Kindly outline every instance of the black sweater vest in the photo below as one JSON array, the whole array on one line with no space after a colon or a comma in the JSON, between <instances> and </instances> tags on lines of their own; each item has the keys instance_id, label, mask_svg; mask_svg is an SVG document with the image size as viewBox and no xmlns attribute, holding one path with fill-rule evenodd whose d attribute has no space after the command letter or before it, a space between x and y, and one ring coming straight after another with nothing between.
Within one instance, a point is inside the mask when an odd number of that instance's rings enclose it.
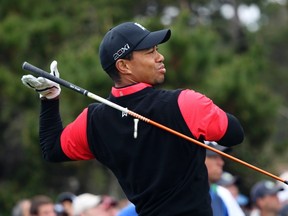
<instances>
[{"instance_id":1,"label":"black sweater vest","mask_svg":"<svg viewBox=\"0 0 288 216\"><path fill-rule=\"evenodd\" d=\"M207 173L205 165L205 149L168 132L140 120L136 126L134 118L104 104L99 104L95 103L88 106L88 127L87 132L89 145L96 158L113 172L117 178L128 199L134 203L140 216L146 215L153 216L174 216L195 215L208 216L212 215L210 204L209 187ZM146 88L133 94L121 97L116 97L110 96L109 100L141 115L191 137L193 137L183 118L178 106L177 100L181 90L172 91L155 89L151 87ZM137 128L137 138L134 137L135 127Z\"/></svg>"}]
</instances>

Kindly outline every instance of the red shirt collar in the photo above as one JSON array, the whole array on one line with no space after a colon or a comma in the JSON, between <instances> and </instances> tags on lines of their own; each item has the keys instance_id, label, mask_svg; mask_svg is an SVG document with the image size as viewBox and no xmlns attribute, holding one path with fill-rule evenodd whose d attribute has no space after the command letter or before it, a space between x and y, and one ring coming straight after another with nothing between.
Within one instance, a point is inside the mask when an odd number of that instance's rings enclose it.
<instances>
[{"instance_id":1,"label":"red shirt collar","mask_svg":"<svg viewBox=\"0 0 288 216\"><path fill-rule=\"evenodd\" d=\"M128 95L134 93L143 89L147 87L149 87L152 85L145 83L139 83L125 87L121 88L112 87L112 88L111 92L114 97L119 97Z\"/></svg>"}]
</instances>

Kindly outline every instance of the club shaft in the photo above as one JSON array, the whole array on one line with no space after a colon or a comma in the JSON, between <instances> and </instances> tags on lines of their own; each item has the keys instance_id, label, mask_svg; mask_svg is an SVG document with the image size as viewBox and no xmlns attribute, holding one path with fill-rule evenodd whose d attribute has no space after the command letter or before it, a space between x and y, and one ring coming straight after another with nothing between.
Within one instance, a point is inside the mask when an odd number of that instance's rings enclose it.
<instances>
[{"instance_id":1,"label":"club shaft","mask_svg":"<svg viewBox=\"0 0 288 216\"><path fill-rule=\"evenodd\" d=\"M125 108L114 103L97 95L90 92L82 88L60 78L56 77L45 71L25 61L22 66L23 69L32 72L34 75L43 77L55 82L63 86L73 90L90 98L100 102L120 111L129 114L129 115L154 126L162 129L177 136L196 144L216 153L231 160L241 164L249 168L259 172L272 178L283 183L288 184L288 181L285 180L269 172L257 167L237 158L207 145L197 140L192 138L172 129L154 121L141 115L129 110L128 108Z\"/></svg>"}]
</instances>

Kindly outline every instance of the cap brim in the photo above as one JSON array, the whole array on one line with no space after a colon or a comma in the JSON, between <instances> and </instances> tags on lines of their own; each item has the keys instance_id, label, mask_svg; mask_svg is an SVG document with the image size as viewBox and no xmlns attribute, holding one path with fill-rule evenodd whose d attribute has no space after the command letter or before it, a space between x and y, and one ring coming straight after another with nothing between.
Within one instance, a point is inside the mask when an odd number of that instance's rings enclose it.
<instances>
[{"instance_id":1,"label":"cap brim","mask_svg":"<svg viewBox=\"0 0 288 216\"><path fill-rule=\"evenodd\" d=\"M161 30L153 32L151 32L133 49L135 50L139 50L148 49L157 45L165 42L168 41L171 35L171 31L168 29L164 29L166 30Z\"/></svg>"},{"instance_id":2,"label":"cap brim","mask_svg":"<svg viewBox=\"0 0 288 216\"><path fill-rule=\"evenodd\" d=\"M219 146L215 147L215 149L225 153L227 153L231 152L231 148L225 147L226 146L217 145ZM206 156L213 156L218 155L216 152L212 151L207 149L206 152Z\"/></svg>"},{"instance_id":3,"label":"cap brim","mask_svg":"<svg viewBox=\"0 0 288 216\"><path fill-rule=\"evenodd\" d=\"M281 191L283 191L283 187L279 186L275 186L274 188L264 191L260 192L257 192L257 190L264 190L260 188L257 189L257 188L252 189L251 198L251 199L254 204L257 200L258 199L268 195L276 195Z\"/></svg>"},{"instance_id":4,"label":"cap brim","mask_svg":"<svg viewBox=\"0 0 288 216\"><path fill-rule=\"evenodd\" d=\"M267 195L274 195L278 193L279 192L284 190L284 188L280 186L275 186L275 187L267 192Z\"/></svg>"}]
</instances>

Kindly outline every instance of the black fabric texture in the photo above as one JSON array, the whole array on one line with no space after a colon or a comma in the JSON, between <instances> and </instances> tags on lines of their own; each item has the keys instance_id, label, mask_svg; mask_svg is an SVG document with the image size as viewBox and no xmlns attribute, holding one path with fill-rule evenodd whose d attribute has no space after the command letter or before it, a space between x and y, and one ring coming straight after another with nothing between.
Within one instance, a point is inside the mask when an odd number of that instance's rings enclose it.
<instances>
[{"instance_id":1,"label":"black fabric texture","mask_svg":"<svg viewBox=\"0 0 288 216\"><path fill-rule=\"evenodd\" d=\"M203 216L212 216L211 202L209 191L208 175L205 164L206 149L171 133L141 120L137 124L137 134L135 138L135 118L129 115L104 104L95 103L88 105L87 128L87 134L88 144L96 159L112 171L117 178L128 199L136 205L136 209L140 216L184 216L188 215ZM182 90L160 90L148 87L140 91L123 97L114 97L110 95L109 100L119 105L165 126L188 136L194 138L181 114L178 104L178 96ZM63 128L59 110L59 100L42 100L41 104L39 136L42 153L45 160L52 162L70 161L61 149L60 138ZM214 140L221 145L230 146L240 143L243 139L243 130L237 119L232 115L227 113L228 119L228 128L221 140Z\"/></svg>"},{"instance_id":2,"label":"black fabric texture","mask_svg":"<svg viewBox=\"0 0 288 216\"><path fill-rule=\"evenodd\" d=\"M62 123L59 111L59 100L58 99L54 100L41 100L41 106L39 128L39 136L42 153L44 159L50 162L55 162L70 161L70 159L66 156L62 150L60 143L60 139L61 133L63 129Z\"/></svg>"},{"instance_id":3,"label":"black fabric texture","mask_svg":"<svg viewBox=\"0 0 288 216\"><path fill-rule=\"evenodd\" d=\"M88 111L88 142L91 149L99 161L105 165L114 173L126 195L135 205L140 216L169 216L192 215L211 216L212 212L210 204L209 187L206 167L204 162L205 158L205 149L168 132L142 121L139 121L137 138L134 138L134 118L108 106L103 104L94 104L89 106ZM150 87L136 93L118 98L110 96L109 100L118 104L168 127L192 137L192 135L183 118L179 109L177 99L181 90L173 91L157 90Z\"/></svg>"},{"instance_id":4,"label":"black fabric texture","mask_svg":"<svg viewBox=\"0 0 288 216\"><path fill-rule=\"evenodd\" d=\"M227 130L223 137L218 141L216 142L220 145L231 147L242 142L244 139L244 132L242 127L237 118L232 115L226 112L228 120L228 125Z\"/></svg>"}]
</instances>

